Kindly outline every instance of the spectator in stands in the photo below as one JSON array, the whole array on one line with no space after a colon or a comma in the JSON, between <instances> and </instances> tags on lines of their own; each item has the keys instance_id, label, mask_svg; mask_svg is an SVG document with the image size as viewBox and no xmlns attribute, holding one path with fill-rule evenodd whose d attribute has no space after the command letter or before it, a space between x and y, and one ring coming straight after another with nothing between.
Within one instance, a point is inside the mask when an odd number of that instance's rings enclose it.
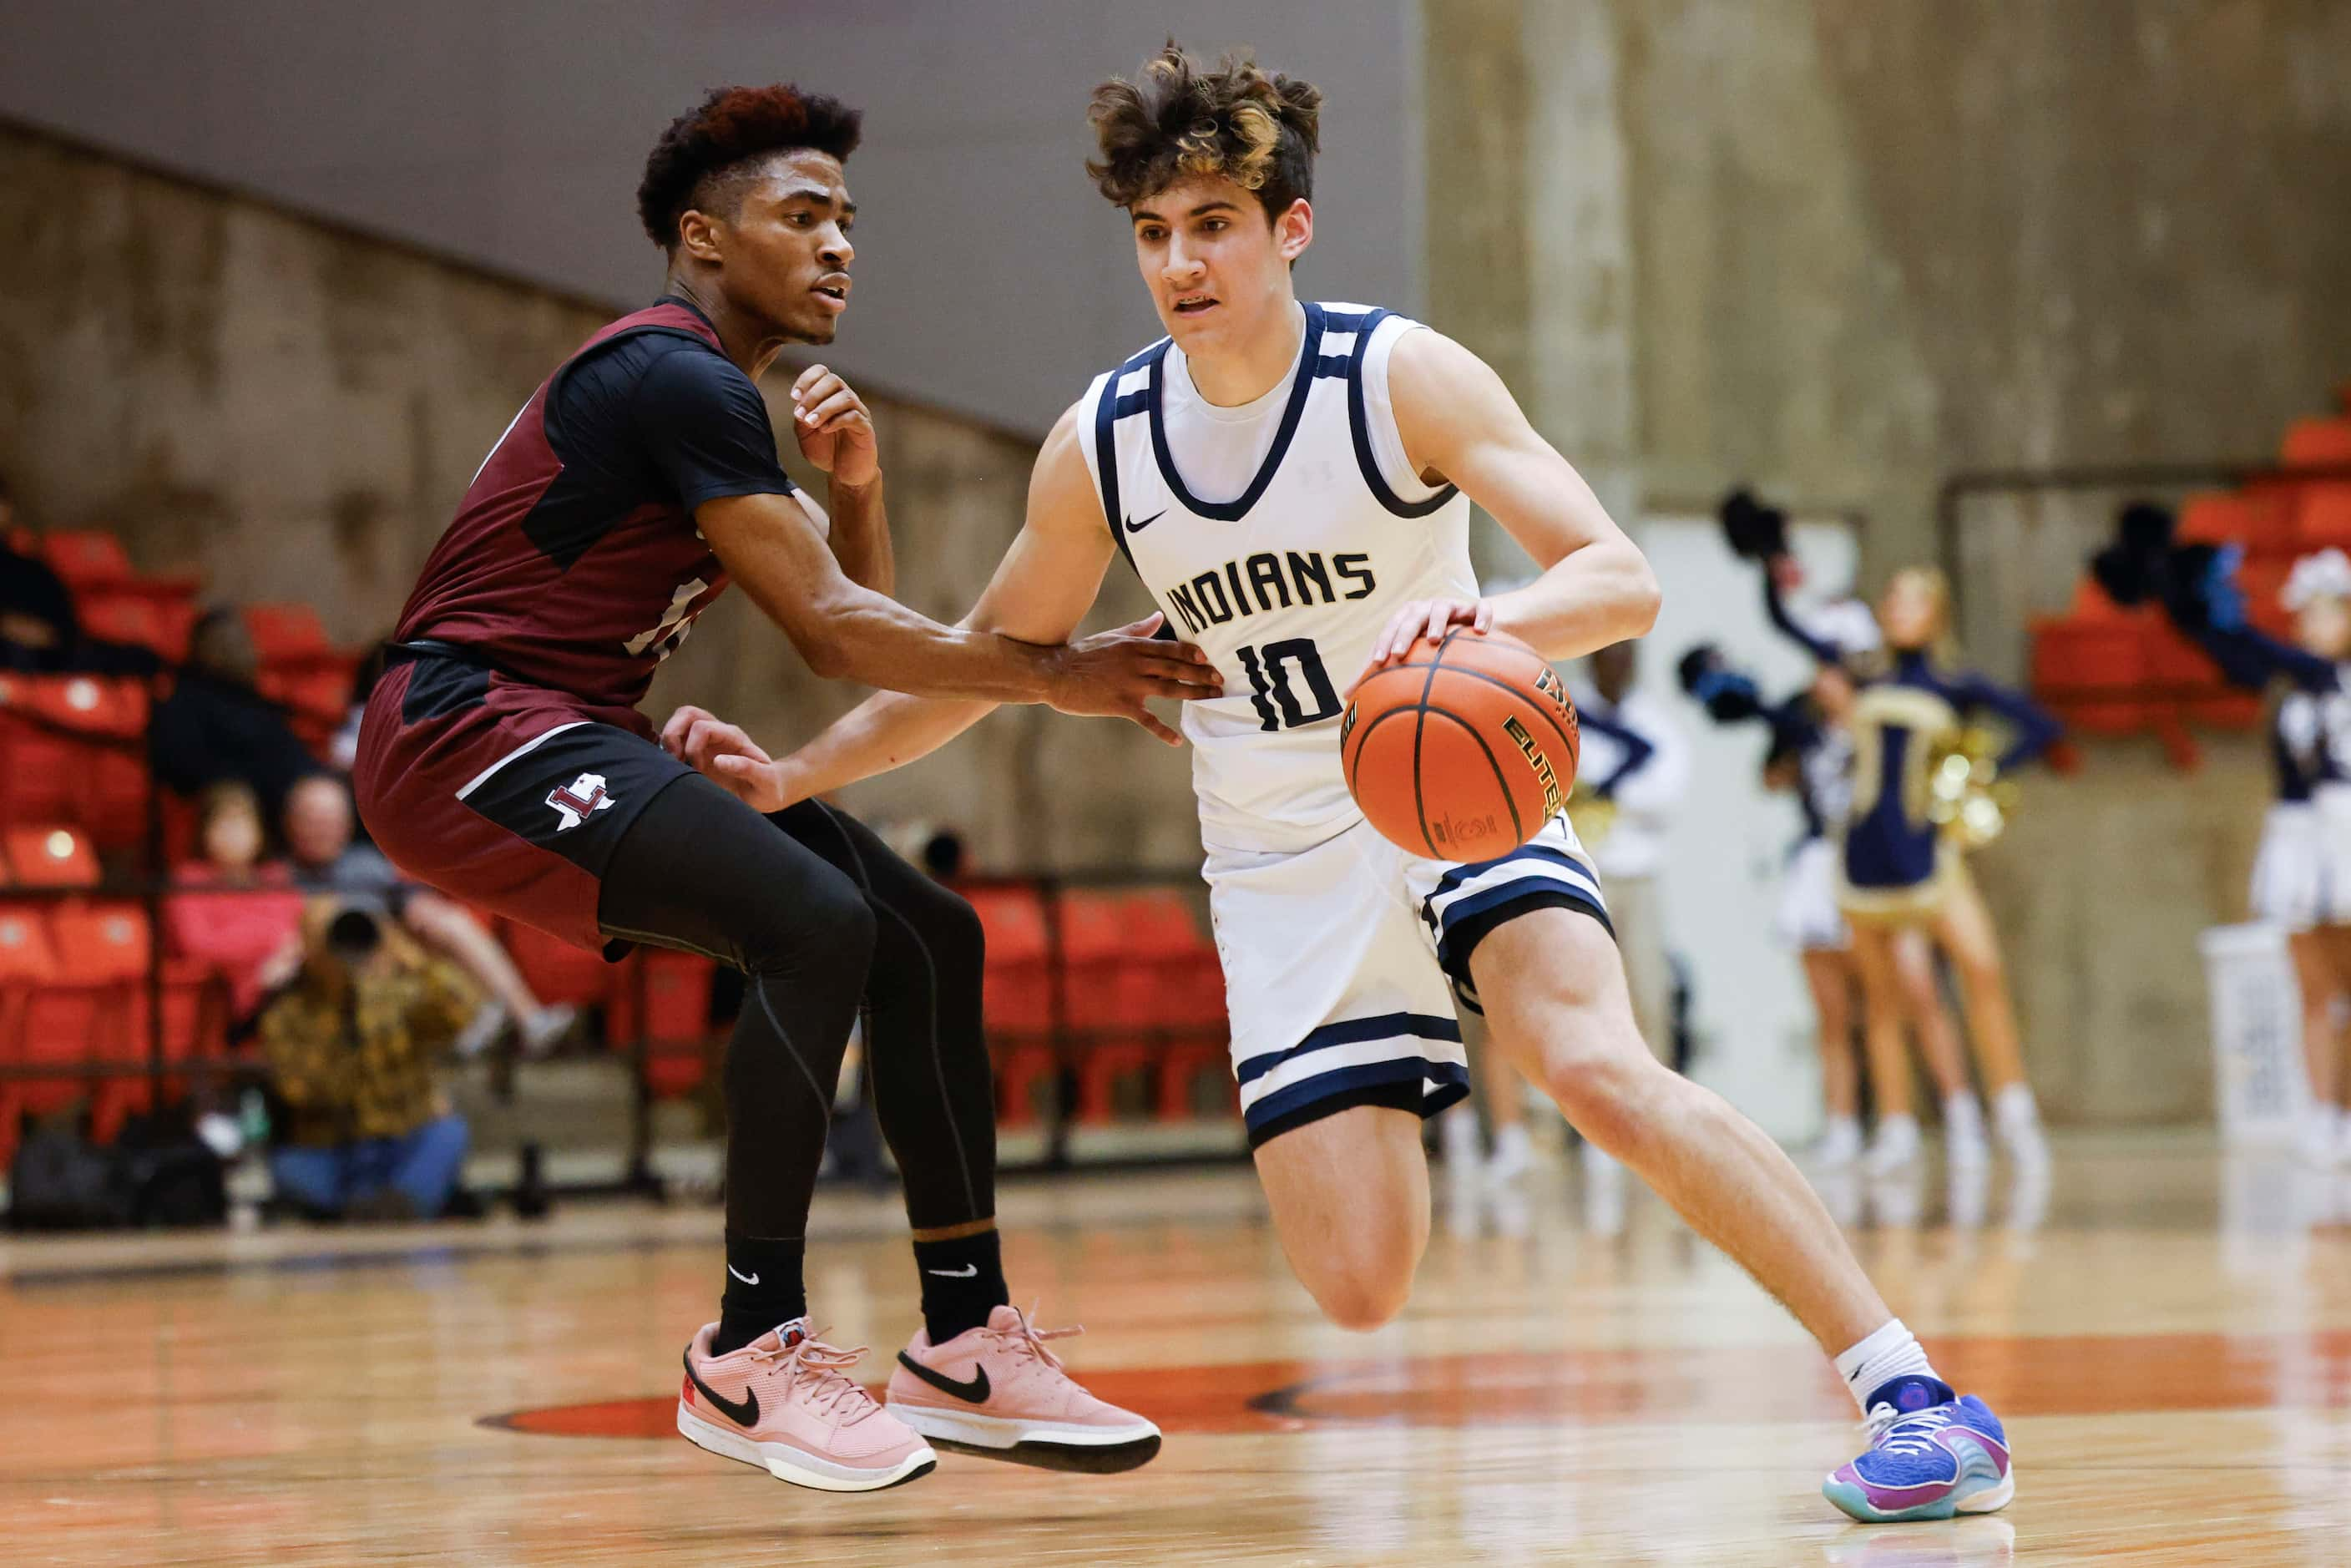
<instances>
[{"instance_id":1,"label":"spectator in stands","mask_svg":"<svg viewBox=\"0 0 2351 1568\"><path fill-rule=\"evenodd\" d=\"M577 1023L575 1009L540 1003L499 942L467 907L427 888L407 883L374 846L354 842L355 815L348 784L340 777L315 773L295 784L288 796L283 828L297 886L308 893L364 902L389 914L428 947L458 965L492 1000L460 1044L466 1055L480 1050L512 1019L526 1051L536 1056L552 1049Z\"/></svg>"},{"instance_id":2,"label":"spectator in stands","mask_svg":"<svg viewBox=\"0 0 2351 1568\"><path fill-rule=\"evenodd\" d=\"M151 723L150 744L156 778L173 790L192 796L225 780L240 780L252 787L271 820L280 815L294 783L323 767L289 727L284 708L262 695L255 685L260 660L242 616L232 608L214 608L200 617L193 632L190 655L171 695L156 707Z\"/></svg>"},{"instance_id":3,"label":"spectator in stands","mask_svg":"<svg viewBox=\"0 0 2351 1568\"><path fill-rule=\"evenodd\" d=\"M5 479L0 477L0 667L28 673L59 669L78 635L69 591L56 571L38 558L16 551L12 541L15 517L13 497Z\"/></svg>"},{"instance_id":4,"label":"spectator in stands","mask_svg":"<svg viewBox=\"0 0 2351 1568\"><path fill-rule=\"evenodd\" d=\"M233 1026L240 1030L255 1018L268 992L290 980L301 964L303 900L284 861L262 861L267 835L258 800L250 787L235 781L214 785L203 796L198 825L199 860L179 869L175 878L183 889L166 900L165 919L173 951L204 963L227 984Z\"/></svg>"},{"instance_id":5,"label":"spectator in stands","mask_svg":"<svg viewBox=\"0 0 2351 1568\"><path fill-rule=\"evenodd\" d=\"M951 884L962 878L967 863L967 850L961 835L953 828L941 828L931 834L922 846L921 862L925 872L939 883Z\"/></svg>"},{"instance_id":6,"label":"spectator in stands","mask_svg":"<svg viewBox=\"0 0 2351 1568\"><path fill-rule=\"evenodd\" d=\"M468 1145L468 1125L447 1106L433 1078L434 1060L452 1046L476 1002L455 970L426 956L402 931L364 904L320 900L305 918L304 956L293 983L263 1009L259 1030L275 1091L287 1113L270 1166L279 1193L317 1216L360 1219L431 1218L448 1206Z\"/></svg>"}]
</instances>

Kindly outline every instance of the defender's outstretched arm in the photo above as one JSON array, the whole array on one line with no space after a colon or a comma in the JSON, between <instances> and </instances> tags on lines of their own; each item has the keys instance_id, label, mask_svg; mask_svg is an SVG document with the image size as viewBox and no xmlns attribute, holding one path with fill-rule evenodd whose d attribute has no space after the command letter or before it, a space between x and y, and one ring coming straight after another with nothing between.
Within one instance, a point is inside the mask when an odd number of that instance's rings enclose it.
<instances>
[{"instance_id":1,"label":"defender's outstretched arm","mask_svg":"<svg viewBox=\"0 0 2351 1568\"><path fill-rule=\"evenodd\" d=\"M1080 410L1072 406L1049 434L1032 472L1025 526L962 627L963 634L996 636L1025 648L1062 644L1092 605L1115 548L1079 447ZM738 731L694 710L682 710L664 733L669 748L761 810L770 810L909 763L951 740L998 705L993 695L922 696L887 690L868 700L794 754L772 760ZM1155 615L1059 650L1068 678L1049 700L1059 711L1127 717L1171 745L1181 737L1143 706L1145 696L1210 697L1221 695L1221 679L1196 647L1155 638L1162 618ZM1129 671L1112 701L1084 696L1103 687L1102 671L1113 662Z\"/></svg>"}]
</instances>

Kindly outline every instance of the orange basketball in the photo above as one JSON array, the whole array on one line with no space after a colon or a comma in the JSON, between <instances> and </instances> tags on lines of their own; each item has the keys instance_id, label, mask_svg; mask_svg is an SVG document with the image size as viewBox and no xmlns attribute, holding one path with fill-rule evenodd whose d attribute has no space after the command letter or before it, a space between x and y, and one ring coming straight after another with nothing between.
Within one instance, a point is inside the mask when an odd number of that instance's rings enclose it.
<instances>
[{"instance_id":1,"label":"orange basketball","mask_svg":"<svg viewBox=\"0 0 2351 1568\"><path fill-rule=\"evenodd\" d=\"M1560 676L1533 649L1508 635L1453 630L1438 644L1418 640L1402 663L1388 665L1362 683L1346 711L1340 736L1343 766L1352 794L1367 819L1384 836L1415 854L1472 862L1499 856L1526 841L1563 808L1573 782L1581 747L1576 717Z\"/></svg>"}]
</instances>

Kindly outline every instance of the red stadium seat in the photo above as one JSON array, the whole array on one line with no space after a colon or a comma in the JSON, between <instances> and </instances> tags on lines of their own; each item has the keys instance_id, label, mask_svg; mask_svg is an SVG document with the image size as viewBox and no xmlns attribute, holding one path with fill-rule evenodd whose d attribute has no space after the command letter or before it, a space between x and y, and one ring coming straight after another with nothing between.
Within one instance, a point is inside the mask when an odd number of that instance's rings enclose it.
<instances>
[{"instance_id":1,"label":"red stadium seat","mask_svg":"<svg viewBox=\"0 0 2351 1568\"><path fill-rule=\"evenodd\" d=\"M99 882L100 868L88 836L71 828L57 824L25 824L9 827L0 836L0 846L10 880L23 887L93 887Z\"/></svg>"},{"instance_id":2,"label":"red stadium seat","mask_svg":"<svg viewBox=\"0 0 2351 1568\"><path fill-rule=\"evenodd\" d=\"M89 588L116 586L131 580L136 575L127 552L114 534L101 529L52 530L42 541L42 555L60 578L78 591Z\"/></svg>"},{"instance_id":3,"label":"red stadium seat","mask_svg":"<svg viewBox=\"0 0 2351 1568\"><path fill-rule=\"evenodd\" d=\"M2306 552L2330 548L2351 549L2351 481L2336 482L2314 482L2302 486L2294 515L2298 548Z\"/></svg>"},{"instance_id":4,"label":"red stadium seat","mask_svg":"<svg viewBox=\"0 0 2351 1568\"><path fill-rule=\"evenodd\" d=\"M42 905L30 903L0 903L0 986L22 985L52 980L57 977L57 963Z\"/></svg>"},{"instance_id":5,"label":"red stadium seat","mask_svg":"<svg viewBox=\"0 0 2351 1568\"><path fill-rule=\"evenodd\" d=\"M2281 458L2287 466L2351 466L2351 419L2309 418L2291 423L2281 445Z\"/></svg>"},{"instance_id":6,"label":"red stadium seat","mask_svg":"<svg viewBox=\"0 0 2351 1568\"><path fill-rule=\"evenodd\" d=\"M65 981L95 984L115 983L146 977L152 955L152 935L144 908L121 899L86 903L77 899L56 908L50 922L58 977Z\"/></svg>"},{"instance_id":7,"label":"red stadium seat","mask_svg":"<svg viewBox=\"0 0 2351 1568\"><path fill-rule=\"evenodd\" d=\"M162 1060L173 1063L218 1059L226 1055L228 1010L225 988L195 962L166 959L162 975ZM100 1138L111 1138L128 1115L152 1109L155 1087L149 1077L111 1077L100 1081L94 1097L94 1128ZM141 1061L150 1057L150 998L143 974L131 989L124 1061ZM162 1080L167 1099L186 1094L189 1082L184 1074L170 1074Z\"/></svg>"},{"instance_id":8,"label":"red stadium seat","mask_svg":"<svg viewBox=\"0 0 2351 1568\"><path fill-rule=\"evenodd\" d=\"M2257 628L2278 636L2291 636L2293 617L2285 608L2281 596L2294 563L2290 558L2272 557L2246 561L2239 571L2239 585L2245 597L2248 617Z\"/></svg>"},{"instance_id":9,"label":"red stadium seat","mask_svg":"<svg viewBox=\"0 0 2351 1568\"><path fill-rule=\"evenodd\" d=\"M1053 1014L1047 925L1042 900L1034 889L1020 886L962 889L978 915L985 934L986 959L983 980L983 1003L987 1024L993 1033L1039 1034L1052 1028Z\"/></svg>"},{"instance_id":10,"label":"red stadium seat","mask_svg":"<svg viewBox=\"0 0 2351 1568\"><path fill-rule=\"evenodd\" d=\"M1078 1079L1077 1120L1097 1125L1112 1118L1118 1081L1147 1072L1152 1056L1146 1041L1124 1031L1150 1029L1150 973L1141 959L1147 950L1129 930L1122 896L1091 890L1067 890L1058 903L1067 1026L1084 1037L1072 1058Z\"/></svg>"},{"instance_id":11,"label":"red stadium seat","mask_svg":"<svg viewBox=\"0 0 2351 1568\"><path fill-rule=\"evenodd\" d=\"M26 1017L35 990L55 980L55 961L41 905L0 904L0 1065L16 1066L25 1060ZM15 1079L0 1079L0 1166L13 1155L22 1105Z\"/></svg>"},{"instance_id":12,"label":"red stadium seat","mask_svg":"<svg viewBox=\"0 0 2351 1568\"><path fill-rule=\"evenodd\" d=\"M2291 486L2272 484L2230 493L2205 493L2189 497L2179 510L2176 535L2181 543L2239 544L2250 555L2263 555L2292 549L2294 537Z\"/></svg>"},{"instance_id":13,"label":"red stadium seat","mask_svg":"<svg viewBox=\"0 0 2351 1568\"><path fill-rule=\"evenodd\" d=\"M48 1076L16 1080L11 1085L10 1116L49 1113L86 1097L95 1100L98 1085L86 1080L79 1069L90 1061L120 1062L135 1059L131 1028L132 988L121 982L143 969L143 953L126 974L105 936L89 929L90 911L59 907L48 922L50 972L28 987L21 1008L13 1055L20 1067L54 1069Z\"/></svg>"},{"instance_id":14,"label":"red stadium seat","mask_svg":"<svg viewBox=\"0 0 2351 1568\"><path fill-rule=\"evenodd\" d=\"M19 1020L16 1057L26 1066L55 1065L55 1075L18 1081L11 1113L50 1112L86 1097L92 1103L94 1137L110 1141L129 1114L152 1103L153 1085L144 1077L121 1074L89 1075L82 1071L89 1063L120 1068L147 1061L150 1054L147 977L152 943L144 911L135 904L112 901L60 905L48 921L51 961L48 975L28 986ZM216 1045L225 1032L218 1013L209 1011L200 969L174 964L164 970L165 1059L182 1061Z\"/></svg>"},{"instance_id":15,"label":"red stadium seat","mask_svg":"<svg viewBox=\"0 0 2351 1568\"><path fill-rule=\"evenodd\" d=\"M144 810L123 805L126 796L144 800L147 695L138 682L76 675L32 677L0 675L0 824L42 821L79 826L98 835L111 848L126 845L138 838Z\"/></svg>"},{"instance_id":16,"label":"red stadium seat","mask_svg":"<svg viewBox=\"0 0 2351 1568\"><path fill-rule=\"evenodd\" d=\"M1052 1049L1041 1044L1020 1044L999 1051L996 1069L999 1124L1008 1127L1027 1127L1038 1120L1039 1086L1053 1093L1059 1067Z\"/></svg>"},{"instance_id":17,"label":"red stadium seat","mask_svg":"<svg viewBox=\"0 0 2351 1568\"><path fill-rule=\"evenodd\" d=\"M608 1035L616 1045L643 1038L646 1046L646 1077L654 1097L670 1100L689 1094L702 1083L709 1064L710 1009L715 962L695 955L648 948L615 971L606 1014Z\"/></svg>"},{"instance_id":18,"label":"red stadium seat","mask_svg":"<svg viewBox=\"0 0 2351 1568\"><path fill-rule=\"evenodd\" d=\"M141 595L99 592L80 597L76 612L84 632L99 640L146 647L159 653L164 653L164 619L154 601ZM183 647L175 657L184 655Z\"/></svg>"},{"instance_id":19,"label":"red stadium seat","mask_svg":"<svg viewBox=\"0 0 2351 1568\"><path fill-rule=\"evenodd\" d=\"M611 997L617 969L600 956L518 922L499 919L493 927L528 985L541 1001L584 1007L603 1004Z\"/></svg>"},{"instance_id":20,"label":"red stadium seat","mask_svg":"<svg viewBox=\"0 0 2351 1568\"><path fill-rule=\"evenodd\" d=\"M2114 620L2041 620L2032 624L2032 689L2070 724L2093 733L2129 734L2146 727L2151 719L2145 696L2151 679L2148 628L2141 619L2118 615Z\"/></svg>"},{"instance_id":21,"label":"red stadium seat","mask_svg":"<svg viewBox=\"0 0 2351 1568\"><path fill-rule=\"evenodd\" d=\"M242 614L262 664L268 664L286 658L326 653L331 651L325 629L314 607L300 603L258 603L246 606Z\"/></svg>"}]
</instances>

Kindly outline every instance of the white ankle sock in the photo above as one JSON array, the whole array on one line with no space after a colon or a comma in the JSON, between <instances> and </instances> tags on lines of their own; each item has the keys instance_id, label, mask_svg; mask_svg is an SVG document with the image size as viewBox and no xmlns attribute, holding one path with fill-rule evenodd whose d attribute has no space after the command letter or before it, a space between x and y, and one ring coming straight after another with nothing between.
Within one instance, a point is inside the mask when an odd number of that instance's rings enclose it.
<instances>
[{"instance_id":1,"label":"white ankle sock","mask_svg":"<svg viewBox=\"0 0 2351 1568\"><path fill-rule=\"evenodd\" d=\"M2011 1084L1998 1092L1993 1100L1994 1115L1999 1125L2005 1129L2037 1124L2037 1103L2031 1086L2020 1081Z\"/></svg>"},{"instance_id":2,"label":"white ankle sock","mask_svg":"<svg viewBox=\"0 0 2351 1568\"><path fill-rule=\"evenodd\" d=\"M1834 1363L1865 1416L1868 1414L1867 1398L1892 1379L1907 1375L1937 1377L1923 1348L1899 1318L1893 1319L1836 1357Z\"/></svg>"},{"instance_id":3,"label":"white ankle sock","mask_svg":"<svg viewBox=\"0 0 2351 1568\"><path fill-rule=\"evenodd\" d=\"M1981 1107L1972 1091L1962 1091L1947 1096L1942 1103L1946 1137L1981 1142L1984 1133Z\"/></svg>"}]
</instances>

